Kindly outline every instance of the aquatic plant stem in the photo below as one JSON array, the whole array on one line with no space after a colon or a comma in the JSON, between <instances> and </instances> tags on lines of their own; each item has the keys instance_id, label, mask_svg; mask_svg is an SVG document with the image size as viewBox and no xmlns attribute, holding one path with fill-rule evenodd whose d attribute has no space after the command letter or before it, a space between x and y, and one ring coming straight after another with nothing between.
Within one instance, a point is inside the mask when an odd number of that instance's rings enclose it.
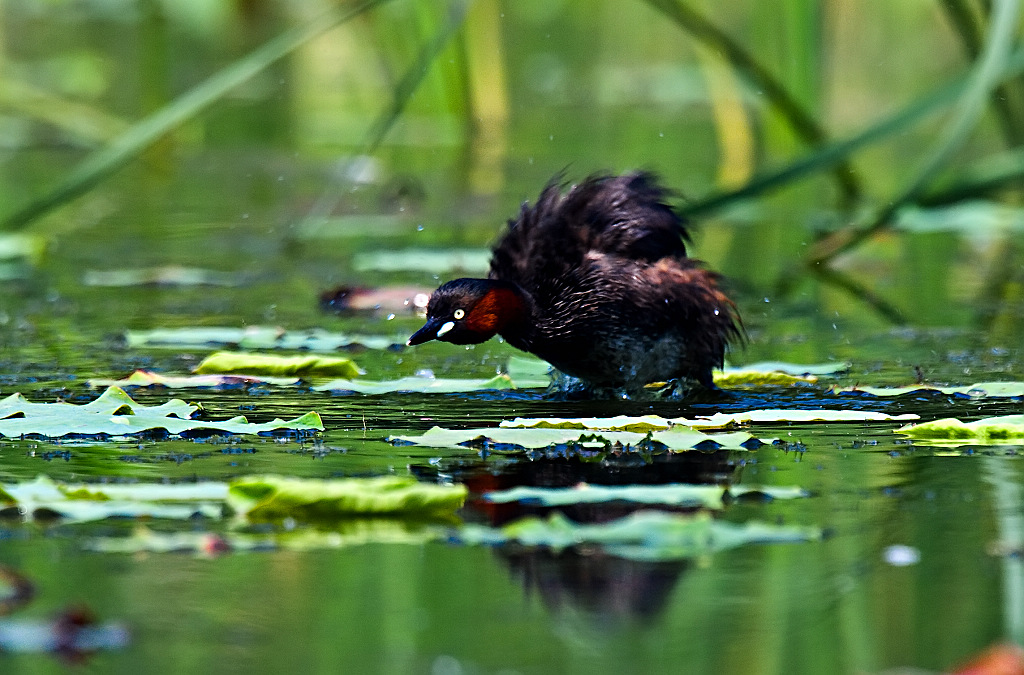
<instances>
[{"instance_id":1,"label":"aquatic plant stem","mask_svg":"<svg viewBox=\"0 0 1024 675\"><path fill-rule=\"evenodd\" d=\"M456 0L448 7L448 17L434 36L421 49L416 59L396 85L389 105L371 124L362 147L357 154L361 156L368 156L375 152L404 110L409 100L423 81L431 65L452 39L464 22L471 0ZM343 192L337 188L337 175L323 190L300 224L300 229L318 225L336 208Z\"/></svg>"},{"instance_id":2,"label":"aquatic plant stem","mask_svg":"<svg viewBox=\"0 0 1024 675\"><path fill-rule=\"evenodd\" d=\"M740 201L755 197L832 166L861 149L902 131L956 99L968 85L968 78L963 78L946 85L925 96L849 138L827 144L819 149L772 172L757 176L747 184L739 188L714 194L681 207L680 212L687 217L699 216L723 208ZM1024 71L1024 48L1017 48L1001 76L1004 80L1018 75Z\"/></svg>"},{"instance_id":3,"label":"aquatic plant stem","mask_svg":"<svg viewBox=\"0 0 1024 675\"><path fill-rule=\"evenodd\" d=\"M329 11L300 26L281 34L221 70L159 110L132 125L108 145L90 155L69 173L65 179L48 193L3 219L0 231L10 231L20 229L55 208L85 193L114 172L133 160L152 144L267 67L330 29L390 0L366 0L350 8Z\"/></svg>"},{"instance_id":4,"label":"aquatic plant stem","mask_svg":"<svg viewBox=\"0 0 1024 675\"><path fill-rule=\"evenodd\" d=\"M1005 77L1012 53L1020 2L1016 0L998 0L994 3L986 44L953 111L953 115L940 139L925 157L911 181L904 191L883 208L867 226L862 228L844 228L822 239L813 246L807 261L813 265L821 264L847 251L889 225L903 207L913 202L927 187L944 167L952 155L961 147L975 127L983 112L985 103L995 86Z\"/></svg>"},{"instance_id":5,"label":"aquatic plant stem","mask_svg":"<svg viewBox=\"0 0 1024 675\"><path fill-rule=\"evenodd\" d=\"M976 60L981 52L982 42L979 23L966 0L941 0L942 5L962 42L967 55L972 61ZM1004 82L994 88L990 97L990 101L1007 143L1011 147L1019 145L1024 138L1024 131L1016 108L1013 103L1016 99L1009 83Z\"/></svg>"},{"instance_id":6,"label":"aquatic plant stem","mask_svg":"<svg viewBox=\"0 0 1024 675\"><path fill-rule=\"evenodd\" d=\"M652 7L658 10L698 40L723 56L751 86L776 108L796 135L811 146L819 146L826 142L827 135L817 122L777 79L737 42L705 17L680 0L644 0ZM835 169L835 178L848 201L856 201L861 195L860 182L853 167L843 159Z\"/></svg>"}]
</instances>

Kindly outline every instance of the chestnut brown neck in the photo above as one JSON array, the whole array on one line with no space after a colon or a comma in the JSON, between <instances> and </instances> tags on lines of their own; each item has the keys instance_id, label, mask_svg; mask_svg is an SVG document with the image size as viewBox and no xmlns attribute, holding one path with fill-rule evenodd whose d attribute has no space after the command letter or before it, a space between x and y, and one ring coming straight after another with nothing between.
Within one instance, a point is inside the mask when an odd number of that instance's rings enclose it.
<instances>
[{"instance_id":1,"label":"chestnut brown neck","mask_svg":"<svg viewBox=\"0 0 1024 675\"><path fill-rule=\"evenodd\" d=\"M525 293L516 285L505 281L489 280L490 287L475 305L466 319L466 328L480 333L499 334L513 345L521 349L527 343L532 321L532 302Z\"/></svg>"}]
</instances>

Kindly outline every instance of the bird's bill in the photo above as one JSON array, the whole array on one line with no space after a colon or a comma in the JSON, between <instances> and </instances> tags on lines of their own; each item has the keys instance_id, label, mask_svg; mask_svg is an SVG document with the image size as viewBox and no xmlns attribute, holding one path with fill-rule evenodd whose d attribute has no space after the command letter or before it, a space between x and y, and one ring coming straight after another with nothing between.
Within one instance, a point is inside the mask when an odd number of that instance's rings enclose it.
<instances>
[{"instance_id":1,"label":"bird's bill","mask_svg":"<svg viewBox=\"0 0 1024 675\"><path fill-rule=\"evenodd\" d=\"M436 319L428 319L427 323L410 337L407 342L408 347L424 343L431 340L438 339L454 327L451 321L446 322Z\"/></svg>"}]
</instances>

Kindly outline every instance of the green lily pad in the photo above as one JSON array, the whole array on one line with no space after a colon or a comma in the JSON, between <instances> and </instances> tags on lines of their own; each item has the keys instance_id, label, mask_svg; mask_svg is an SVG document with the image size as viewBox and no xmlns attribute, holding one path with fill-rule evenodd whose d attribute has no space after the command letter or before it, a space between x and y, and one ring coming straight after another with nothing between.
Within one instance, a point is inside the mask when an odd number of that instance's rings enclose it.
<instances>
[{"instance_id":1,"label":"green lily pad","mask_svg":"<svg viewBox=\"0 0 1024 675\"><path fill-rule=\"evenodd\" d=\"M608 431L584 433L574 429L550 428L500 428L452 429L433 427L422 435L414 436L389 436L388 441L441 448L463 448L469 445L485 443L519 449L538 449L568 444L600 448L616 444L626 447L635 447L644 441L654 441L674 450L684 450L708 443L725 448L740 450L758 440L748 434L740 433L709 435L695 430L674 428L649 434L625 431Z\"/></svg>"},{"instance_id":2,"label":"green lily pad","mask_svg":"<svg viewBox=\"0 0 1024 675\"><path fill-rule=\"evenodd\" d=\"M1009 415L985 418L972 422L964 422L955 418L946 418L920 424L901 427L896 432L921 441L929 441L942 444L1001 444L1010 443L1017 444L1024 443L1024 415Z\"/></svg>"},{"instance_id":3,"label":"green lily pad","mask_svg":"<svg viewBox=\"0 0 1024 675\"><path fill-rule=\"evenodd\" d=\"M300 479L277 476L241 477L229 485L228 504L238 513L255 519L277 519L287 517L322 519L354 514L369 515L398 514L434 517L451 514L463 505L467 492L465 485L446 486L421 483L411 477L387 476L372 478L325 480Z\"/></svg>"},{"instance_id":4,"label":"green lily pad","mask_svg":"<svg viewBox=\"0 0 1024 675\"><path fill-rule=\"evenodd\" d=\"M160 405L148 406L136 402L123 390L117 387L110 387L94 400L83 405L79 405L62 402L50 403L35 403L28 401L21 393L14 393L0 401L0 422L15 419L22 419L39 416L65 417L90 419L95 416L122 415L173 416L186 419L199 410L197 406L175 398Z\"/></svg>"},{"instance_id":5,"label":"green lily pad","mask_svg":"<svg viewBox=\"0 0 1024 675\"><path fill-rule=\"evenodd\" d=\"M277 419L266 423L249 423L243 415L222 421L191 420L190 415L198 411L198 407L177 399L155 406L146 406L136 402L120 388L110 387L94 401L83 405L63 403L31 403L20 394L13 394L0 402L0 436L11 438L30 436L53 438L69 435L122 437L161 429L172 435L201 430L217 431L233 434L255 434L284 429L303 431L322 431L324 427L318 414L312 411L290 421Z\"/></svg>"},{"instance_id":6,"label":"green lily pad","mask_svg":"<svg viewBox=\"0 0 1024 675\"><path fill-rule=\"evenodd\" d=\"M507 374L500 374L490 378L440 378L413 376L381 381L362 379L339 379L313 386L314 391L351 392L366 394L380 394L404 392L427 393L457 393L487 390L502 390L547 387L550 381L546 376L539 378L532 376L527 372L523 372L522 377L513 377Z\"/></svg>"},{"instance_id":7,"label":"green lily pad","mask_svg":"<svg viewBox=\"0 0 1024 675\"><path fill-rule=\"evenodd\" d=\"M634 416L621 416L602 418L518 418L501 421L499 426L505 428L544 428L583 429L642 432L668 429L676 425L699 429L720 429L749 424L819 422L909 421L920 418L915 414L891 415L872 411L816 409L806 410L763 409L736 413L717 413L704 417L667 419L656 415Z\"/></svg>"},{"instance_id":8,"label":"green lily pad","mask_svg":"<svg viewBox=\"0 0 1024 675\"><path fill-rule=\"evenodd\" d=\"M490 265L491 251L484 249L405 249L399 250L357 253L354 257L352 265L355 271L385 271L392 272L419 271L440 274L454 271L486 273Z\"/></svg>"},{"instance_id":9,"label":"green lily pad","mask_svg":"<svg viewBox=\"0 0 1024 675\"><path fill-rule=\"evenodd\" d=\"M83 276L83 284L87 286L108 287L159 286L217 286L226 287L242 285L246 280L245 275L207 269L176 266L162 266L147 268L108 270L87 270Z\"/></svg>"},{"instance_id":10,"label":"green lily pad","mask_svg":"<svg viewBox=\"0 0 1024 675\"><path fill-rule=\"evenodd\" d=\"M976 398L1015 398L1024 397L1024 382L983 382L970 385L945 387L933 385L919 384L893 388L857 386L831 389L829 393L840 394L864 394L881 397L895 397L916 394L929 393Z\"/></svg>"},{"instance_id":11,"label":"green lily pad","mask_svg":"<svg viewBox=\"0 0 1024 675\"><path fill-rule=\"evenodd\" d=\"M125 336L128 346L135 348L165 347L178 349L227 348L250 349L278 349L326 353L357 346L381 350L403 346L406 338L333 333L319 329L303 331L286 331L280 328L263 326L249 326L242 328L216 327L166 328L143 331L128 331Z\"/></svg>"},{"instance_id":12,"label":"green lily pad","mask_svg":"<svg viewBox=\"0 0 1024 675\"><path fill-rule=\"evenodd\" d=\"M87 385L92 388L105 387L155 387L178 388L221 388L267 384L278 386L298 385L302 379L295 377L277 377L250 375L193 375L179 376L169 375L143 370L136 370L128 378L116 379L93 378L87 381Z\"/></svg>"},{"instance_id":13,"label":"green lily pad","mask_svg":"<svg viewBox=\"0 0 1024 675\"><path fill-rule=\"evenodd\" d=\"M634 560L659 561L693 558L751 543L772 543L812 541L821 539L821 532L816 528L775 526L751 521L740 525L713 519L705 512L689 515L674 514L655 511L639 511L619 520L598 524L576 524L557 511L544 519L533 517L521 519L501 528L467 525L460 531L459 536L463 543L497 545L515 542L528 547L547 547L556 551L580 545L599 545L610 555Z\"/></svg>"},{"instance_id":14,"label":"green lily pad","mask_svg":"<svg viewBox=\"0 0 1024 675\"><path fill-rule=\"evenodd\" d=\"M498 425L503 428L572 429L585 429L615 431L647 432L653 430L667 430L671 425L671 421L656 415L634 416L619 415L614 417L596 418L518 418L511 420L502 420Z\"/></svg>"},{"instance_id":15,"label":"green lily pad","mask_svg":"<svg viewBox=\"0 0 1024 675\"><path fill-rule=\"evenodd\" d=\"M819 376L836 375L848 371L852 364L848 362L833 362L821 364L797 364L775 361L764 361L737 367L726 367L723 372L727 374L734 372L743 372L782 373L795 376Z\"/></svg>"},{"instance_id":16,"label":"green lily pad","mask_svg":"<svg viewBox=\"0 0 1024 675\"><path fill-rule=\"evenodd\" d=\"M360 370L350 358L322 356L312 354L286 357L262 354L223 351L212 354L203 360L195 370L197 374L231 374L235 373L278 376L296 375L301 376L337 376L351 378L361 374Z\"/></svg>"},{"instance_id":17,"label":"green lily pad","mask_svg":"<svg viewBox=\"0 0 1024 675\"><path fill-rule=\"evenodd\" d=\"M766 486L762 487L744 486L728 486L679 484L610 486L582 484L571 488L551 488L523 486L507 490L489 492L482 496L487 501L495 503L530 502L546 506L561 506L586 503L598 503L621 501L636 503L708 508L718 510L723 509L726 496L734 498L753 493L763 494L774 499L790 499L810 496L807 491L797 487Z\"/></svg>"}]
</instances>

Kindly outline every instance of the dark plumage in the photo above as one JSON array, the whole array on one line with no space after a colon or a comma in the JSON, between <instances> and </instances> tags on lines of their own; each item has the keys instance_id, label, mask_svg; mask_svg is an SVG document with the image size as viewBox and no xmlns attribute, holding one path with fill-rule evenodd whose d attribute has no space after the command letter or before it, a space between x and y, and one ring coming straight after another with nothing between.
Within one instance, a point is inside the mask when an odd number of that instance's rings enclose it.
<instances>
[{"instance_id":1,"label":"dark plumage","mask_svg":"<svg viewBox=\"0 0 1024 675\"><path fill-rule=\"evenodd\" d=\"M525 205L494 250L488 279L459 279L445 283L432 294L427 309L427 324L409 339L410 346L434 339L460 344L479 343L498 333L514 346L543 358L561 371L597 387L636 389L650 382L684 377L712 387L712 368L721 367L727 345L741 337L735 305L718 286L719 277L685 255L686 232L679 216L666 204L667 192L651 173L639 172L620 176L594 175L563 194L556 180L547 185L534 206Z\"/></svg>"}]
</instances>

